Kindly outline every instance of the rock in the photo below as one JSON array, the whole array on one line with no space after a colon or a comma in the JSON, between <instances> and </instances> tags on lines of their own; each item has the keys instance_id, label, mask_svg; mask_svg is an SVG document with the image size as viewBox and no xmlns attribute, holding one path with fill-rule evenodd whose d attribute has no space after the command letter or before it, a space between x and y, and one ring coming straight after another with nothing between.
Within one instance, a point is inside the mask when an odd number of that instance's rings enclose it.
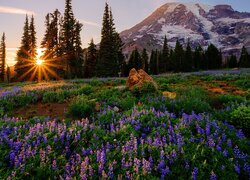
<instances>
[{"instance_id":1,"label":"rock","mask_svg":"<svg viewBox=\"0 0 250 180\"><path fill-rule=\"evenodd\" d=\"M132 70L131 68L128 79L126 83L126 86L130 89L128 90L132 90L135 87L141 88L143 84L147 83L151 83L155 86L156 90L158 87L156 83L151 76L148 75L145 71L141 69L137 72L136 69L133 68Z\"/></svg>"},{"instance_id":2,"label":"rock","mask_svg":"<svg viewBox=\"0 0 250 180\"><path fill-rule=\"evenodd\" d=\"M115 106L113 109L115 112L119 112L119 108Z\"/></svg>"},{"instance_id":3,"label":"rock","mask_svg":"<svg viewBox=\"0 0 250 180\"><path fill-rule=\"evenodd\" d=\"M96 111L100 111L100 106L101 106L99 102L96 102L95 105L95 109Z\"/></svg>"}]
</instances>

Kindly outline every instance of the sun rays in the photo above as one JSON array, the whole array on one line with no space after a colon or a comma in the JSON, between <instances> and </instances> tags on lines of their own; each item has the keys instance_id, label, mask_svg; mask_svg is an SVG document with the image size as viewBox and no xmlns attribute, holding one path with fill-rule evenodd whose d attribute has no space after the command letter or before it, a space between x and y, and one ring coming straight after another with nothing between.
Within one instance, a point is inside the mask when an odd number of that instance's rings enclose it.
<instances>
[{"instance_id":1,"label":"sun rays","mask_svg":"<svg viewBox=\"0 0 250 180\"><path fill-rule=\"evenodd\" d=\"M61 79L59 75L57 73L57 69L61 69L62 67L62 65L58 64L58 61L60 61L60 58L54 58L48 59L49 55L45 56L43 55L44 51L44 49L39 48L37 51L37 55L35 61L34 60L26 59L22 59L23 63L24 62L22 66L19 67L22 68L28 69L23 75L18 78L19 81L21 81L25 79L29 79L27 80L32 81L38 80L36 81L40 82L43 80L47 80L54 79L59 80ZM28 53L26 53L28 57L29 57Z\"/></svg>"}]
</instances>

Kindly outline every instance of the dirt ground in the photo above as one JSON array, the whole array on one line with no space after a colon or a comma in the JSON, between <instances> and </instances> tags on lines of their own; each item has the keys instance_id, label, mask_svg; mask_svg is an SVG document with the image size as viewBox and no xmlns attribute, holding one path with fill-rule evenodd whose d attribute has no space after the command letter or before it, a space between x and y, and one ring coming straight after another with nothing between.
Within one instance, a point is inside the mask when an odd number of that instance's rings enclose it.
<instances>
[{"instance_id":1,"label":"dirt ground","mask_svg":"<svg viewBox=\"0 0 250 180\"><path fill-rule=\"evenodd\" d=\"M19 116L25 118L31 118L37 116L42 116L46 117L49 116L52 118L65 118L68 106L68 103L48 103L44 104L40 102L36 104L31 104L21 108L17 109L13 112L13 115L18 117Z\"/></svg>"}]
</instances>

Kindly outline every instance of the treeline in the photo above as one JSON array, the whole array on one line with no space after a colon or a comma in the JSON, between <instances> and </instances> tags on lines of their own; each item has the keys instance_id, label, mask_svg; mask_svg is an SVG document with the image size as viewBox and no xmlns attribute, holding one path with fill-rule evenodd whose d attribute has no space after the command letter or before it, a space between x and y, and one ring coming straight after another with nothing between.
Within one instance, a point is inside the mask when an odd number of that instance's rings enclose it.
<instances>
[{"instance_id":1,"label":"treeline","mask_svg":"<svg viewBox=\"0 0 250 180\"><path fill-rule=\"evenodd\" d=\"M37 41L36 36L35 21L33 15L30 19L26 16L21 44L17 53L15 68L16 76L12 79L15 81L59 79L70 78L112 77L123 76L128 76L129 71L133 68L139 69L143 69L150 74L159 74L167 72L184 72L200 70L241 67L250 67L250 56L244 46L239 60L233 55L224 61L223 60L221 51L211 43L205 51L201 46L192 49L189 42L185 47L177 40L175 47L172 49L168 46L167 37L165 36L162 49L158 50L152 50L149 55L147 50L140 51L135 48L127 61L122 52L123 44L115 27L113 15L111 9L106 2L104 11L101 35L101 40L98 49L92 38L88 48L82 50L82 44L80 34L83 26L75 17L72 8L72 0L65 0L65 7L64 14L61 14L57 8L54 12L46 14L45 21L46 30L40 46L43 50L43 54L39 58L37 52ZM6 63L5 40L5 34L3 34L0 46L0 78L3 82L6 77L9 82L10 76L10 69L5 70Z\"/></svg>"},{"instance_id":2,"label":"treeline","mask_svg":"<svg viewBox=\"0 0 250 180\"><path fill-rule=\"evenodd\" d=\"M18 81L33 80L54 79L75 78L80 78L84 77L88 78L93 76L104 77L118 76L118 74L121 70L124 58L122 52L122 42L117 31L116 31L113 17L111 9L107 3L104 11L100 47L98 51L92 39L86 53L82 48L82 44L80 34L83 26L75 17L72 8L72 0L66 0L65 5L65 10L63 16L57 9L53 12L46 15L45 20L45 24L46 30L40 47L43 49L43 54L41 57L37 57L36 33L34 22L34 18L32 15L30 23L28 17L26 16L21 45L17 54L17 62L15 66L16 75L14 80ZM38 59L43 62L39 64L36 63Z\"/></svg>"},{"instance_id":3,"label":"treeline","mask_svg":"<svg viewBox=\"0 0 250 180\"><path fill-rule=\"evenodd\" d=\"M242 48L241 55L239 59L234 55L232 55L225 60L223 60L222 52L214 45L211 43L205 51L200 45L193 50L188 42L185 49L177 39L177 41L174 49L169 48L166 37L165 35L163 46L161 50L152 50L149 58L146 48L140 53L137 49L133 50L125 67L125 76L127 76L131 68L139 69L143 69L150 74L159 74L167 72L188 72L201 70L205 70L225 68L234 68L241 67L250 68L250 56L247 51L245 47Z\"/></svg>"}]
</instances>

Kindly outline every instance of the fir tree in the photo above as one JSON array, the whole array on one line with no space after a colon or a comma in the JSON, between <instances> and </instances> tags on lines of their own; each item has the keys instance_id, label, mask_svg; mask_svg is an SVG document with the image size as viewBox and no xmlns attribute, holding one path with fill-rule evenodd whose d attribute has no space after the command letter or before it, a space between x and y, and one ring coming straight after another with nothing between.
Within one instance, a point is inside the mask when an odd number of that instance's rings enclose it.
<instances>
[{"instance_id":1,"label":"fir tree","mask_svg":"<svg viewBox=\"0 0 250 180\"><path fill-rule=\"evenodd\" d=\"M91 41L87 50L87 56L85 60L84 69L84 77L86 78L90 78L95 76L95 71L97 59L97 53L96 44L95 46L94 42L92 38Z\"/></svg>"},{"instance_id":2,"label":"fir tree","mask_svg":"<svg viewBox=\"0 0 250 180\"><path fill-rule=\"evenodd\" d=\"M21 45L18 51L17 52L17 59L16 57L17 62L15 65L16 76L16 80L27 80L31 74L31 73L34 69L34 64L30 62L30 58L29 54L30 50L30 42L29 29L29 25L28 16L26 15L25 23L24 25L23 34L21 42Z\"/></svg>"},{"instance_id":3,"label":"fir tree","mask_svg":"<svg viewBox=\"0 0 250 180\"><path fill-rule=\"evenodd\" d=\"M123 61L124 58L121 52L121 48L122 44L119 35L116 31L114 26L114 22L112 12L109 8L109 6L106 2L103 18L100 47L99 52L99 57L98 59L96 73L97 71L97 76L108 77L116 76L119 74L117 73L121 71L121 65Z\"/></svg>"},{"instance_id":4,"label":"fir tree","mask_svg":"<svg viewBox=\"0 0 250 180\"><path fill-rule=\"evenodd\" d=\"M182 46L179 41L178 39L176 42L176 45L174 50L173 59L174 67L174 71L180 72L183 68L182 65L183 67L184 55L184 51Z\"/></svg>"},{"instance_id":5,"label":"fir tree","mask_svg":"<svg viewBox=\"0 0 250 180\"><path fill-rule=\"evenodd\" d=\"M193 67L193 53L190 45L190 41L188 41L185 53L185 56L184 61L182 65L182 70L188 72L188 71L192 71Z\"/></svg>"},{"instance_id":6,"label":"fir tree","mask_svg":"<svg viewBox=\"0 0 250 180\"><path fill-rule=\"evenodd\" d=\"M130 58L128 62L128 65L129 71L133 68L135 68L137 70L142 69L142 59L140 54L137 48L133 50L130 56Z\"/></svg>"},{"instance_id":7,"label":"fir tree","mask_svg":"<svg viewBox=\"0 0 250 180\"><path fill-rule=\"evenodd\" d=\"M239 67L244 68L249 68L250 66L250 58L246 48L245 47L244 45L241 52L241 55L239 61Z\"/></svg>"},{"instance_id":8,"label":"fir tree","mask_svg":"<svg viewBox=\"0 0 250 180\"><path fill-rule=\"evenodd\" d=\"M29 28L29 41L30 45L29 49L28 53L29 51L29 59L32 64L35 64L37 55L37 51L36 38L36 33L35 29L34 18L32 14L30 25Z\"/></svg>"},{"instance_id":9,"label":"fir tree","mask_svg":"<svg viewBox=\"0 0 250 180\"><path fill-rule=\"evenodd\" d=\"M149 69L150 74L157 75L158 73L158 67L159 55L158 50L152 50L150 58Z\"/></svg>"},{"instance_id":10,"label":"fir tree","mask_svg":"<svg viewBox=\"0 0 250 180\"><path fill-rule=\"evenodd\" d=\"M231 55L229 59L228 60L228 67L231 68L236 68L237 66L237 57L235 55Z\"/></svg>"},{"instance_id":11,"label":"fir tree","mask_svg":"<svg viewBox=\"0 0 250 180\"><path fill-rule=\"evenodd\" d=\"M10 69L9 65L8 67L7 65L7 72L6 70L7 74L7 82L10 83L11 74Z\"/></svg>"},{"instance_id":12,"label":"fir tree","mask_svg":"<svg viewBox=\"0 0 250 180\"><path fill-rule=\"evenodd\" d=\"M202 68L202 64L200 63L204 63L203 60L203 50L201 46L199 45L200 46L196 47L193 55L193 64L194 62L193 66L195 70L198 70Z\"/></svg>"},{"instance_id":13,"label":"fir tree","mask_svg":"<svg viewBox=\"0 0 250 180\"><path fill-rule=\"evenodd\" d=\"M162 54L159 60L159 73L163 73L167 71L168 68L169 70L169 51L167 41L167 39L165 35L164 40L162 51Z\"/></svg>"},{"instance_id":14,"label":"fir tree","mask_svg":"<svg viewBox=\"0 0 250 180\"><path fill-rule=\"evenodd\" d=\"M142 52L141 59L142 57L142 69L146 72L148 73L149 72L149 68L148 59L149 59L148 54L145 48L144 48Z\"/></svg>"},{"instance_id":15,"label":"fir tree","mask_svg":"<svg viewBox=\"0 0 250 180\"><path fill-rule=\"evenodd\" d=\"M217 69L221 68L222 63L222 59L220 51L217 48L217 47L212 44L211 43L208 47L208 48L205 54L209 70L210 69Z\"/></svg>"},{"instance_id":16,"label":"fir tree","mask_svg":"<svg viewBox=\"0 0 250 180\"><path fill-rule=\"evenodd\" d=\"M0 48L0 81L4 81L5 77L5 72L6 56L6 49L5 38L5 34L4 32L1 39Z\"/></svg>"}]
</instances>

